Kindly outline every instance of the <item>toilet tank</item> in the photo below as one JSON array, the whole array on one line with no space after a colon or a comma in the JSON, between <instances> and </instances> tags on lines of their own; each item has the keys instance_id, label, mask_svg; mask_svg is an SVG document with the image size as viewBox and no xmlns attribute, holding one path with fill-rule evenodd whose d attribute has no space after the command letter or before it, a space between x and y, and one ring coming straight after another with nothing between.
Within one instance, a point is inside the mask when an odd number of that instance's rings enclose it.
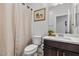
<instances>
[{"instance_id":1,"label":"toilet tank","mask_svg":"<svg viewBox=\"0 0 79 59\"><path fill-rule=\"evenodd\" d=\"M41 36L33 35L32 38L32 43L37 45L41 45L42 41L41 43L42 40L42 37Z\"/></svg>"}]
</instances>

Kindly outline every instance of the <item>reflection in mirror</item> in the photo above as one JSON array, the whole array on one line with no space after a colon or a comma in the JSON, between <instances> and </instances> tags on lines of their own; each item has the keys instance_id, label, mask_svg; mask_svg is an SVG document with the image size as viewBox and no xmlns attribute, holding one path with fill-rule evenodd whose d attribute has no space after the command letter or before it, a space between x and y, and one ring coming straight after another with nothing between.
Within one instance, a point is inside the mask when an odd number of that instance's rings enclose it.
<instances>
[{"instance_id":1,"label":"reflection in mirror","mask_svg":"<svg viewBox=\"0 0 79 59\"><path fill-rule=\"evenodd\" d=\"M56 19L56 32L59 33L67 33L67 27L68 15L60 15L62 16L57 16Z\"/></svg>"},{"instance_id":2,"label":"reflection in mirror","mask_svg":"<svg viewBox=\"0 0 79 59\"><path fill-rule=\"evenodd\" d=\"M79 19L78 21L79 15L79 14L77 10L79 9L79 5L77 3L77 5L73 3L62 3L64 4L60 4L55 6L51 6L48 8L49 12L48 10L49 14L49 15L48 19L49 17L48 24L49 29L53 30L55 33L59 33L68 34L66 33L71 34L77 33L77 31L76 27L79 25ZM76 11L77 13L75 16ZM76 25L77 23L77 26Z\"/></svg>"},{"instance_id":3,"label":"reflection in mirror","mask_svg":"<svg viewBox=\"0 0 79 59\"><path fill-rule=\"evenodd\" d=\"M76 5L76 16L75 14L76 18L76 26L77 34L79 34L79 3L77 4Z\"/></svg>"}]
</instances>

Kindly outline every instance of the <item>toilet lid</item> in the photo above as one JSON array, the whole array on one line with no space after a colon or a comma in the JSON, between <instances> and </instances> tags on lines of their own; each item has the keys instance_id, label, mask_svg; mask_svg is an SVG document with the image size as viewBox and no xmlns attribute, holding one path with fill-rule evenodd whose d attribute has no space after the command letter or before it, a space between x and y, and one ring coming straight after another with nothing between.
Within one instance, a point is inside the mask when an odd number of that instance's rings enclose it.
<instances>
[{"instance_id":1,"label":"toilet lid","mask_svg":"<svg viewBox=\"0 0 79 59\"><path fill-rule=\"evenodd\" d=\"M31 51L37 48L39 46L32 44L30 45L25 48L25 51Z\"/></svg>"}]
</instances>

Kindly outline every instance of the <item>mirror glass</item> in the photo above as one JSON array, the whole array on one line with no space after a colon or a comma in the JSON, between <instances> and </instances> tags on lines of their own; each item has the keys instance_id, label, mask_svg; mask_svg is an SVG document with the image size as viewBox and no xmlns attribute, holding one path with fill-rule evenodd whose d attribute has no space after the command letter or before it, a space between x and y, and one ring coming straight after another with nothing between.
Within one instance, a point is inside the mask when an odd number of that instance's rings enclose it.
<instances>
[{"instance_id":1,"label":"mirror glass","mask_svg":"<svg viewBox=\"0 0 79 59\"><path fill-rule=\"evenodd\" d=\"M76 26L77 34L79 34L79 3L77 4L76 5L76 18L75 16L76 20Z\"/></svg>"},{"instance_id":2,"label":"mirror glass","mask_svg":"<svg viewBox=\"0 0 79 59\"><path fill-rule=\"evenodd\" d=\"M69 3L62 3L64 4L59 4L52 6L48 7L48 16L49 14L48 20L48 24L49 30L51 30L55 32L56 33L63 33L64 34L69 33L70 34L77 33L78 27L77 27L79 24L79 19L78 21L79 17L79 11L76 10L79 10L79 4Z\"/></svg>"}]
</instances>

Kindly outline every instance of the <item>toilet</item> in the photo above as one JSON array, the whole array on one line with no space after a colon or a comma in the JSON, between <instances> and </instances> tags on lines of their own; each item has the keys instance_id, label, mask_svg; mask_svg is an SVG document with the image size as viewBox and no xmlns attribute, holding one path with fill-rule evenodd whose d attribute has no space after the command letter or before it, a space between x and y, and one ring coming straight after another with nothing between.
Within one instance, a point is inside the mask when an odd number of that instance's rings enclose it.
<instances>
[{"instance_id":1,"label":"toilet","mask_svg":"<svg viewBox=\"0 0 79 59\"><path fill-rule=\"evenodd\" d=\"M41 41L42 37L41 36L37 36L35 35L33 36L32 37L32 44L31 44L26 47L25 47L24 51L24 55L27 56L33 56L38 54L36 53L38 49L38 48L42 43L42 39Z\"/></svg>"}]
</instances>

